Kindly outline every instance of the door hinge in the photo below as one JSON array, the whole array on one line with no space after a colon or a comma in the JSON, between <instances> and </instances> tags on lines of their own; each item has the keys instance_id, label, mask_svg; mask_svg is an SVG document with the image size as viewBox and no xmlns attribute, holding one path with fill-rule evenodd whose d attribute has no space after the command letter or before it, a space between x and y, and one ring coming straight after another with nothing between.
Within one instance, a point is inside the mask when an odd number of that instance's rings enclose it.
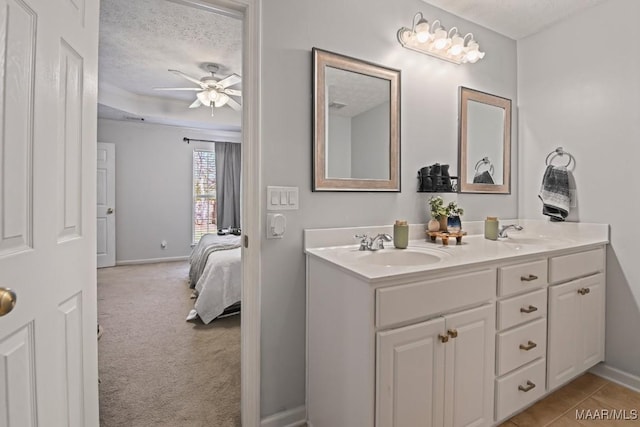
<instances>
[{"instance_id":1,"label":"door hinge","mask_svg":"<svg viewBox=\"0 0 640 427\"><path fill-rule=\"evenodd\" d=\"M244 247L245 249L249 247L249 239L247 235L244 235Z\"/></svg>"}]
</instances>

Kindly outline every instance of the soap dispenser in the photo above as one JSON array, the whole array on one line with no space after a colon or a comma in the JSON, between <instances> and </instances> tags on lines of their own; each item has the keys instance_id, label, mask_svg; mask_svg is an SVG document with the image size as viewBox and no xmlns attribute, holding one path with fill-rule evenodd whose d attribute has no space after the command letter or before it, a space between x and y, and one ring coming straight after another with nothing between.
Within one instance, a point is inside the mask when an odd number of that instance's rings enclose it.
<instances>
[{"instance_id":1,"label":"soap dispenser","mask_svg":"<svg viewBox=\"0 0 640 427\"><path fill-rule=\"evenodd\" d=\"M492 217L488 216L485 221L484 226L484 238L491 240L497 240L498 236L499 222L497 217Z\"/></svg>"},{"instance_id":2,"label":"soap dispenser","mask_svg":"<svg viewBox=\"0 0 640 427\"><path fill-rule=\"evenodd\" d=\"M408 244L408 226L407 221L400 220L396 220L394 226L393 239L395 248L402 249L407 248Z\"/></svg>"}]
</instances>

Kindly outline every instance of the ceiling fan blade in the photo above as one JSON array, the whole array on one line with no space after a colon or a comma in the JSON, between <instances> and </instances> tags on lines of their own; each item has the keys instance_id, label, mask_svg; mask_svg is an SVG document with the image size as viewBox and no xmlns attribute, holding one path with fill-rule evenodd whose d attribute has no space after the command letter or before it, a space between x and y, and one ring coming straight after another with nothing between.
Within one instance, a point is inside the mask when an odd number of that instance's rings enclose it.
<instances>
[{"instance_id":1,"label":"ceiling fan blade","mask_svg":"<svg viewBox=\"0 0 640 427\"><path fill-rule=\"evenodd\" d=\"M242 109L242 107L238 102L231 98L230 97L226 104L227 105L234 109L236 111L241 111Z\"/></svg>"},{"instance_id":2,"label":"ceiling fan blade","mask_svg":"<svg viewBox=\"0 0 640 427\"><path fill-rule=\"evenodd\" d=\"M242 95L240 90L232 89L224 89L224 93L228 94L228 95L241 97Z\"/></svg>"},{"instance_id":3,"label":"ceiling fan blade","mask_svg":"<svg viewBox=\"0 0 640 427\"><path fill-rule=\"evenodd\" d=\"M234 73L217 82L217 85L223 87L221 88L226 88L232 86L241 82L241 77L238 75Z\"/></svg>"},{"instance_id":4,"label":"ceiling fan blade","mask_svg":"<svg viewBox=\"0 0 640 427\"><path fill-rule=\"evenodd\" d=\"M187 75L177 70L175 70L169 69L168 71L180 76L190 81L199 85L202 89L206 89L207 85L203 83L199 80L190 76Z\"/></svg>"},{"instance_id":5,"label":"ceiling fan blade","mask_svg":"<svg viewBox=\"0 0 640 427\"><path fill-rule=\"evenodd\" d=\"M201 100L197 99L187 108L196 108L202 105L204 105L199 101Z\"/></svg>"},{"instance_id":6,"label":"ceiling fan blade","mask_svg":"<svg viewBox=\"0 0 640 427\"><path fill-rule=\"evenodd\" d=\"M163 91L178 91L182 90L191 91L200 91L203 89L201 88L195 88L191 87L189 88L153 88L154 90Z\"/></svg>"}]
</instances>

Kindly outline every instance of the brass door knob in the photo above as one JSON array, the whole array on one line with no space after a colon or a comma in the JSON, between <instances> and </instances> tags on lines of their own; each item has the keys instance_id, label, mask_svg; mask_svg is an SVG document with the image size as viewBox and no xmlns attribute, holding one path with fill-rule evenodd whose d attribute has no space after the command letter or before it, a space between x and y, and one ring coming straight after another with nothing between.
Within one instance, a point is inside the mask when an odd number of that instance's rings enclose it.
<instances>
[{"instance_id":1,"label":"brass door knob","mask_svg":"<svg viewBox=\"0 0 640 427\"><path fill-rule=\"evenodd\" d=\"M7 314L12 311L16 304L17 300L17 296L15 292L8 288L0 288L0 316L3 316Z\"/></svg>"}]
</instances>

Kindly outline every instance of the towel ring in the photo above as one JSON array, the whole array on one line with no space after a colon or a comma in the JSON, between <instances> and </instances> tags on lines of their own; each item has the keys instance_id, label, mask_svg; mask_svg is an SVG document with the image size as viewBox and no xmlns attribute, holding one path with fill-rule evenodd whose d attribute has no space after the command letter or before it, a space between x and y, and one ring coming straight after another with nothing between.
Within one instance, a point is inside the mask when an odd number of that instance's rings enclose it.
<instances>
[{"instance_id":1,"label":"towel ring","mask_svg":"<svg viewBox=\"0 0 640 427\"><path fill-rule=\"evenodd\" d=\"M564 151L562 147L558 147L553 151L548 154L545 160L545 165L549 166L551 161L557 156L563 157L561 156L567 155L568 157L568 162L563 166L567 167L571 164L572 160L575 166L575 158L568 152Z\"/></svg>"},{"instance_id":2,"label":"towel ring","mask_svg":"<svg viewBox=\"0 0 640 427\"><path fill-rule=\"evenodd\" d=\"M475 168L474 167L476 174L477 174L480 167L487 164L489 165L488 171L491 176L495 175L494 174L494 167L488 157L484 157L476 163Z\"/></svg>"}]
</instances>

